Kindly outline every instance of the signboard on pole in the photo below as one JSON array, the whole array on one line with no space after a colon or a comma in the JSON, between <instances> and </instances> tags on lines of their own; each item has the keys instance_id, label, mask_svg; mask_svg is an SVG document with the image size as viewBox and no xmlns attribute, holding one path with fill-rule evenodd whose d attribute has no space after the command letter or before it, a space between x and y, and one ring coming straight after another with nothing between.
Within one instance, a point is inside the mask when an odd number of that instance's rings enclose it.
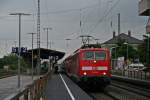
<instances>
[{"instance_id":1,"label":"signboard on pole","mask_svg":"<svg viewBox=\"0 0 150 100\"><path fill-rule=\"evenodd\" d=\"M124 57L118 57L117 61L117 65L116 69L118 70L119 69L123 69L124 63Z\"/></svg>"},{"instance_id":2,"label":"signboard on pole","mask_svg":"<svg viewBox=\"0 0 150 100\"><path fill-rule=\"evenodd\" d=\"M18 54L19 52L19 48L17 47L12 47L12 53L14 53ZM27 53L27 47L21 47L21 51L20 52L21 54L26 53Z\"/></svg>"}]
</instances>

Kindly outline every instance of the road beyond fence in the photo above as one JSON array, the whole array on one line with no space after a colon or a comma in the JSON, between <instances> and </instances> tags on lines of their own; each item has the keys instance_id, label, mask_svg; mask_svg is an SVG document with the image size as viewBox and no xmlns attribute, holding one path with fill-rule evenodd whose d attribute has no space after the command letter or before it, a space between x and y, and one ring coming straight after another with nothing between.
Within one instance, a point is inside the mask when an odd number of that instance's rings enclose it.
<instances>
[{"instance_id":1,"label":"road beyond fence","mask_svg":"<svg viewBox=\"0 0 150 100\"><path fill-rule=\"evenodd\" d=\"M31 76L21 76L21 87L19 90L17 87L17 76L8 77L6 78L0 79L0 100L24 100L21 98L24 98L26 100L34 100L31 98L35 98L35 94L36 96L38 92L39 93L40 90L41 92L41 88L42 90L44 85L42 85L47 83L45 81L48 75L44 75L42 76L38 79L38 76L34 77L34 81L32 82Z\"/></svg>"}]
</instances>

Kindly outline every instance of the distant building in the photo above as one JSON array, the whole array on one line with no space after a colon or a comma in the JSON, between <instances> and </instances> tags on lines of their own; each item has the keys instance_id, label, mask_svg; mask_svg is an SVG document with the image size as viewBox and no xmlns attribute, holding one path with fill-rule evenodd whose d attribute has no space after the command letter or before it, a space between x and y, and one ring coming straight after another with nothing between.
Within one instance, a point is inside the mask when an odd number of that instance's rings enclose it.
<instances>
[{"instance_id":1,"label":"distant building","mask_svg":"<svg viewBox=\"0 0 150 100\"><path fill-rule=\"evenodd\" d=\"M136 50L138 46L138 45L143 43L143 41L138 39L131 36L131 31L128 31L128 34L122 33L117 36L116 35L114 31L113 34L113 38L112 38L109 40L101 44L103 45L100 46L110 48L115 47L118 42L118 40L122 40L129 44L130 45L132 45Z\"/></svg>"},{"instance_id":2,"label":"distant building","mask_svg":"<svg viewBox=\"0 0 150 100\"><path fill-rule=\"evenodd\" d=\"M103 47L105 47L110 49L110 54L111 52L111 50L114 48L116 48L118 41L121 40L123 42L128 44L129 45L133 46L134 49L137 49L139 47L137 46L143 43L143 41L138 39L131 36L131 31L128 31L128 34L122 33L117 36L116 37L115 32L113 32L113 36L110 40L106 41L100 45ZM113 59L111 61L112 70L113 69L123 68L124 64L126 65L129 64L129 61L123 62L122 61L120 62L119 58L121 57Z\"/></svg>"}]
</instances>

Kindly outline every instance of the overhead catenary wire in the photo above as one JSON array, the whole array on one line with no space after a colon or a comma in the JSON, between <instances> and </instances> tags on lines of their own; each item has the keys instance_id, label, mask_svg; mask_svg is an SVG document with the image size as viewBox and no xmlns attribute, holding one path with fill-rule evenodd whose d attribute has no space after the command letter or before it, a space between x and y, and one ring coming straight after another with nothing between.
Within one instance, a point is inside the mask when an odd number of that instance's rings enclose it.
<instances>
[{"instance_id":1,"label":"overhead catenary wire","mask_svg":"<svg viewBox=\"0 0 150 100\"><path fill-rule=\"evenodd\" d=\"M110 13L118 4L120 1L121 0L117 0L119 1L115 1L117 2L110 8L108 12L105 13L103 17L99 19L97 23L95 24L91 30L89 30L89 33L92 33L97 27L102 21L103 23L103 21Z\"/></svg>"},{"instance_id":2,"label":"overhead catenary wire","mask_svg":"<svg viewBox=\"0 0 150 100\"><path fill-rule=\"evenodd\" d=\"M67 9L67 10L54 11L54 12L52 11L52 12L47 11L45 13L44 12L40 14L43 14L43 15L48 15L48 14L61 14L62 13L74 12L74 11L78 11L79 13L80 9L82 9L82 8L79 8L79 9ZM92 27L88 29L89 31L88 33L92 33L98 27L99 23L97 22L95 24L97 24L97 25L92 25ZM79 30L76 32L70 34L68 33L67 36L74 36L77 35L79 33L78 31L79 31ZM92 5L91 6L89 6L89 8L94 8L98 6L94 6L98 4L93 5L93 7L92 7ZM105 20L105 17L99 19L103 19L103 22ZM85 10L85 8L83 7L83 10ZM110 13L107 16L110 15ZM36 16L33 14L33 16ZM33 21L34 21L34 18L33 18ZM103 15L105 16L106 14ZM35 0L33 0L34 2ZM32 21L31 19L30 21ZM112 7L110 9L112 8ZM46 1L46 0L45 1ZM119 1L119 0L118 0ZM99 5L98 5L99 6ZM36 7L35 7L36 8ZM107 10L108 11L108 10ZM100 22L101 23L101 22ZM98 23L98 24L97 23Z\"/></svg>"},{"instance_id":3,"label":"overhead catenary wire","mask_svg":"<svg viewBox=\"0 0 150 100\"><path fill-rule=\"evenodd\" d=\"M57 11L47 12L41 12L41 15L48 14L56 14L65 13L77 11L79 12L81 10L92 8L94 8L98 6L98 4L93 4L95 5L90 5L85 7L72 9L61 10Z\"/></svg>"},{"instance_id":4,"label":"overhead catenary wire","mask_svg":"<svg viewBox=\"0 0 150 100\"><path fill-rule=\"evenodd\" d=\"M95 5L91 5L84 7L80 8L70 9L62 10L49 12L48 9L48 7L46 7L46 12L41 12L41 15L45 15L46 13L46 15L51 14L56 14L65 13L77 11L79 12L81 10L92 8L94 8L98 6L98 4L93 4ZM38 8L36 6L36 2L37 1L33 0L34 8ZM11 16L0 16L0 19L6 18ZM38 14L36 13L32 13L33 16L34 14L34 16ZM37 12L37 9L35 9L35 12ZM45 5L46 6L48 4L45 4ZM47 3L47 1L45 1L46 3Z\"/></svg>"},{"instance_id":5,"label":"overhead catenary wire","mask_svg":"<svg viewBox=\"0 0 150 100\"><path fill-rule=\"evenodd\" d=\"M109 12L105 11L104 16L99 19L95 25L91 25L95 27L91 28L88 29L90 29L87 33L87 35L92 34L92 33L94 30L95 29L96 29L99 24L104 21L104 20L112 11L117 5L120 1L121 0L117 0L114 5L112 5L108 11ZM74 35L75 34L77 39L79 36L78 35L80 34L80 30L78 33L70 34L70 35ZM81 16L80 19L81 21ZM83 31L83 26L82 29ZM101 3L101 2L100 1L100 3ZM82 21L82 23L83 23L83 22Z\"/></svg>"},{"instance_id":6,"label":"overhead catenary wire","mask_svg":"<svg viewBox=\"0 0 150 100\"><path fill-rule=\"evenodd\" d=\"M78 39L79 35L78 37L79 34L82 35L84 31L83 32L85 22L83 20L86 18L83 13L84 11L84 9L80 9L79 16L79 20L80 18L79 23L80 23L79 26L80 26L78 31L70 34L68 34L68 37L72 36L77 38L75 39ZM87 16L91 14L92 11L93 13L93 9L91 12L90 10L90 14L89 12ZM94 7L94 8L99 6L99 2L98 5ZM101 2L100 1L100 3L101 3ZM91 8L92 8L92 7L91 6ZM74 36L75 35L77 36Z\"/></svg>"},{"instance_id":7,"label":"overhead catenary wire","mask_svg":"<svg viewBox=\"0 0 150 100\"><path fill-rule=\"evenodd\" d=\"M109 12L105 11L104 16L99 19L95 25L91 25L91 28L90 26L88 33L87 31L88 36L89 34L93 34L92 33L97 27L100 23L104 21L104 20L112 11L115 7L119 4L120 0L118 0L113 4L115 5L112 5L108 11ZM80 32L72 34L69 35L75 35L73 34L78 35L79 35ZM101 2L98 4L99 5ZM92 26L93 26L93 27L92 28ZM82 28L82 30L83 30L83 29ZM78 37L78 36L77 35L77 37Z\"/></svg>"},{"instance_id":8,"label":"overhead catenary wire","mask_svg":"<svg viewBox=\"0 0 150 100\"><path fill-rule=\"evenodd\" d=\"M75 11L80 12L80 10L82 10L96 7L99 5L97 4L93 4L95 5L90 5L85 7L73 9L69 9L56 11L48 12L48 7L46 7L47 11L46 12L42 12L39 14L44 15L45 15L45 13L48 19L48 15L51 14L58 14L65 13L74 12ZM37 17L37 13L32 13L33 19L23 19L23 21L30 21L28 22L34 21L34 24L35 24L35 20L36 22L35 17L36 15ZM1 19L8 21L12 21L17 19L9 19L9 20L7 19L11 16L0 16L0 20ZM36 5L36 0L33 0L33 3L35 10L34 12L37 12L37 8L36 10L37 6L36 8L37 3ZM46 3L45 7L47 5ZM35 25L34 25L34 26L35 26Z\"/></svg>"}]
</instances>

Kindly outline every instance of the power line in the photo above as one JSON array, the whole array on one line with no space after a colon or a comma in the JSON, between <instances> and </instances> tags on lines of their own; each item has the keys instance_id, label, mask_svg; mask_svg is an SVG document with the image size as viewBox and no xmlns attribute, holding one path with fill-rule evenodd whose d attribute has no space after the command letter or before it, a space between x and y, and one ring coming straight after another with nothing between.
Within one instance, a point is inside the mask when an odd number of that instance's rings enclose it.
<instances>
[{"instance_id":1,"label":"power line","mask_svg":"<svg viewBox=\"0 0 150 100\"><path fill-rule=\"evenodd\" d=\"M108 12L106 10L104 16L98 20L98 22L95 25L91 25L94 26L91 30L90 29L88 33L91 34L94 30L102 22L103 22L104 19L109 15L109 14L117 5L120 2L120 0L116 1L116 3L114 5L112 5L112 7L108 10ZM80 33L81 30L78 33L73 33L69 35L73 35L75 34L78 35ZM80 17L80 20L81 20L81 17ZM80 9L81 12L81 9ZM80 15L81 16L81 15Z\"/></svg>"},{"instance_id":2,"label":"power line","mask_svg":"<svg viewBox=\"0 0 150 100\"><path fill-rule=\"evenodd\" d=\"M94 4L96 5L92 5L80 8L74 9L69 9L56 11L48 12L41 12L41 15L48 14L55 14L66 13L71 12L78 11L91 8L94 8L98 6L98 4Z\"/></svg>"},{"instance_id":3,"label":"power line","mask_svg":"<svg viewBox=\"0 0 150 100\"><path fill-rule=\"evenodd\" d=\"M93 32L95 28L97 28L98 25L102 22L103 22L103 21L109 14L117 5L120 1L121 0L118 0L109 10L109 11L105 13L103 17L98 20L98 21L94 26L89 32L89 33Z\"/></svg>"}]
</instances>

